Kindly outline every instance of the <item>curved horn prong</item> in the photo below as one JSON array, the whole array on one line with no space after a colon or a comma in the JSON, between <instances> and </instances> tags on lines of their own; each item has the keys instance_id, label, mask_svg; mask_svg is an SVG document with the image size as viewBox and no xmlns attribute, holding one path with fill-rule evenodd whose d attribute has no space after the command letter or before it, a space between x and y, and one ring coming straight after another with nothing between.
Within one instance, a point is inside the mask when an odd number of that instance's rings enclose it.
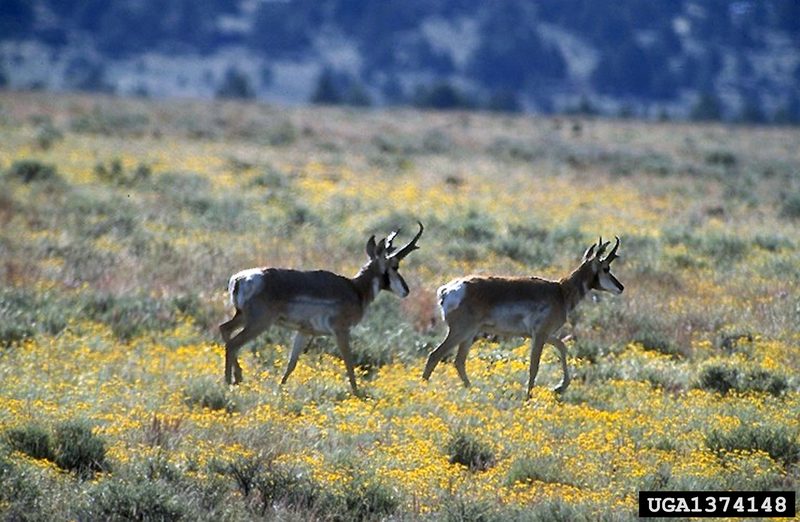
<instances>
[{"instance_id":1,"label":"curved horn prong","mask_svg":"<svg viewBox=\"0 0 800 522\"><path fill-rule=\"evenodd\" d=\"M402 229L398 227L398 229L390 233L387 237L385 241L386 246L386 250L388 253L392 253L394 249L393 245L392 244L393 241Z\"/></svg>"},{"instance_id":2,"label":"curved horn prong","mask_svg":"<svg viewBox=\"0 0 800 522\"><path fill-rule=\"evenodd\" d=\"M416 246L417 241L421 236L423 232L424 228L421 222L418 221L419 228L418 232L412 240L404 246L392 254L391 253L391 257L401 260L414 250L420 248Z\"/></svg>"},{"instance_id":3,"label":"curved horn prong","mask_svg":"<svg viewBox=\"0 0 800 522\"><path fill-rule=\"evenodd\" d=\"M619 246L620 241L618 236L615 236L615 244L611 251L605 259L604 262L609 263L618 257L616 253Z\"/></svg>"}]
</instances>

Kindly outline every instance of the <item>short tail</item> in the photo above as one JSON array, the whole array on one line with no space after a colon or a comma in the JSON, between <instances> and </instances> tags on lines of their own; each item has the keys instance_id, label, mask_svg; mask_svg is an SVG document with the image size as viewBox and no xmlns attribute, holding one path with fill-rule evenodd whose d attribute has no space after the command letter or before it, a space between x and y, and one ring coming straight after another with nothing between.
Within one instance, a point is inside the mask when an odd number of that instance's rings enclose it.
<instances>
[{"instance_id":1,"label":"short tail","mask_svg":"<svg viewBox=\"0 0 800 522\"><path fill-rule=\"evenodd\" d=\"M446 320L446 313L444 305L444 300L446 293L447 288L446 285L438 288L436 294L439 307L441 315L443 320Z\"/></svg>"},{"instance_id":2,"label":"short tail","mask_svg":"<svg viewBox=\"0 0 800 522\"><path fill-rule=\"evenodd\" d=\"M437 296L442 315L443 320L447 321L447 314L451 311L459 306L465 294L465 285L462 281L456 280L442 286L437 289Z\"/></svg>"},{"instance_id":3,"label":"short tail","mask_svg":"<svg viewBox=\"0 0 800 522\"><path fill-rule=\"evenodd\" d=\"M444 285L438 288L436 293L439 304L441 306L447 289L447 285Z\"/></svg>"},{"instance_id":4,"label":"short tail","mask_svg":"<svg viewBox=\"0 0 800 522\"><path fill-rule=\"evenodd\" d=\"M235 277L230 277L228 284L228 291L230 303L234 308L238 309L236 297L239 287L239 278Z\"/></svg>"}]
</instances>

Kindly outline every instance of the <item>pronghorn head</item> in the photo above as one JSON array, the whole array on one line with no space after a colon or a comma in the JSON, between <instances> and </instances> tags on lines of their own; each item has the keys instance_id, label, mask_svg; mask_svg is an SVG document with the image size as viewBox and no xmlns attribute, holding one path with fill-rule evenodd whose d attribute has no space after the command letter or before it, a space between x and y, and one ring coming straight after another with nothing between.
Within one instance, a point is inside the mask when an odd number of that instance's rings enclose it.
<instances>
[{"instance_id":1,"label":"pronghorn head","mask_svg":"<svg viewBox=\"0 0 800 522\"><path fill-rule=\"evenodd\" d=\"M423 232L424 228L421 222L418 222L419 230L415 236L409 243L398 249L393 246L393 242L400 230L398 229L376 243L374 235L370 237L366 245L366 252L370 260L365 269L372 269L375 274L373 281L373 294L377 294L381 290L389 290L401 297L406 297L409 293L408 285L398 271L400 262L411 252L419 248L416 244Z\"/></svg>"},{"instance_id":2,"label":"pronghorn head","mask_svg":"<svg viewBox=\"0 0 800 522\"><path fill-rule=\"evenodd\" d=\"M588 288L618 294L623 293L624 287L611 272L610 264L618 257L616 253L619 246L619 238L615 236L615 243L613 247L606 257L601 258L610 242L603 242L602 238L595 244L591 245L585 252L581 269L587 271Z\"/></svg>"}]
</instances>

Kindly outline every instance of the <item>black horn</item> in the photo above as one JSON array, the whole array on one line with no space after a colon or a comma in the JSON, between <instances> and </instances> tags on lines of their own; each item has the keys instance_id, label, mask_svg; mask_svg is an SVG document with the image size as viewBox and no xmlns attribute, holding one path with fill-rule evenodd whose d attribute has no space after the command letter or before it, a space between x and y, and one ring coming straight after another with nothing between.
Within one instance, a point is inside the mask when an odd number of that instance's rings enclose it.
<instances>
[{"instance_id":1,"label":"black horn","mask_svg":"<svg viewBox=\"0 0 800 522\"><path fill-rule=\"evenodd\" d=\"M396 259L401 260L414 250L420 248L416 244L418 240L421 236L423 232L424 228L421 222L418 221L419 228L418 232L412 240L404 246L395 252L391 254L391 257L398 258ZM393 234L391 237L394 238Z\"/></svg>"},{"instance_id":2,"label":"black horn","mask_svg":"<svg viewBox=\"0 0 800 522\"><path fill-rule=\"evenodd\" d=\"M615 244L611 251L605 259L604 262L609 263L618 257L616 254L620 242L619 237L615 236Z\"/></svg>"},{"instance_id":3,"label":"black horn","mask_svg":"<svg viewBox=\"0 0 800 522\"><path fill-rule=\"evenodd\" d=\"M375 251L376 256L385 256L386 250L386 242L385 238L383 238L378 241Z\"/></svg>"},{"instance_id":4,"label":"black horn","mask_svg":"<svg viewBox=\"0 0 800 522\"><path fill-rule=\"evenodd\" d=\"M392 243L401 230L399 227L398 229L390 233L387 237L385 241L386 249L386 253L391 254L395 249Z\"/></svg>"},{"instance_id":5,"label":"black horn","mask_svg":"<svg viewBox=\"0 0 800 522\"><path fill-rule=\"evenodd\" d=\"M597 253L596 251L596 256L599 257L605 252L605 250L610 243L609 241L603 242L602 237L599 237L598 246Z\"/></svg>"}]
</instances>

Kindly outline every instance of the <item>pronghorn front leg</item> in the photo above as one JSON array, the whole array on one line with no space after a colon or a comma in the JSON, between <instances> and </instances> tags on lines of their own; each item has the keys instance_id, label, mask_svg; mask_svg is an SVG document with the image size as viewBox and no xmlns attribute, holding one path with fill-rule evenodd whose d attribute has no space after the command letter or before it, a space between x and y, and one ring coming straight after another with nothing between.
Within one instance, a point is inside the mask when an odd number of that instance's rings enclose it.
<instances>
[{"instance_id":1,"label":"pronghorn front leg","mask_svg":"<svg viewBox=\"0 0 800 522\"><path fill-rule=\"evenodd\" d=\"M450 326L446 337L437 348L432 351L428 356L422 377L425 381L429 379L433 371L438 364L450 351L461 343L472 340L475 335L471 332L467 332L460 328L456 327ZM468 386L470 385L468 380L463 383ZM466 354L464 354L464 362L466 358Z\"/></svg>"},{"instance_id":2,"label":"pronghorn front leg","mask_svg":"<svg viewBox=\"0 0 800 522\"><path fill-rule=\"evenodd\" d=\"M340 351L346 367L349 381L353 394L358 394L355 376L352 357L349 344L350 335L348 330L338 332L335 334L337 345Z\"/></svg>"},{"instance_id":3,"label":"pronghorn front leg","mask_svg":"<svg viewBox=\"0 0 800 522\"><path fill-rule=\"evenodd\" d=\"M288 378L295 368L300 355L310 339L305 335L298 331L295 335L291 351L286 369L281 381L281 385L285 384Z\"/></svg>"},{"instance_id":4,"label":"pronghorn front leg","mask_svg":"<svg viewBox=\"0 0 800 522\"><path fill-rule=\"evenodd\" d=\"M531 341L530 363L529 372L529 377L526 397L529 398L537 376L539 364L544 344L545 338L544 336L537 334L531 334Z\"/></svg>"},{"instance_id":5,"label":"pronghorn front leg","mask_svg":"<svg viewBox=\"0 0 800 522\"><path fill-rule=\"evenodd\" d=\"M549 343L556 347L559 353L563 376L562 381L552 390L557 393L563 393L569 385L570 381L567 364L567 349L565 343L560 339L555 336L551 336L548 340Z\"/></svg>"}]
</instances>

